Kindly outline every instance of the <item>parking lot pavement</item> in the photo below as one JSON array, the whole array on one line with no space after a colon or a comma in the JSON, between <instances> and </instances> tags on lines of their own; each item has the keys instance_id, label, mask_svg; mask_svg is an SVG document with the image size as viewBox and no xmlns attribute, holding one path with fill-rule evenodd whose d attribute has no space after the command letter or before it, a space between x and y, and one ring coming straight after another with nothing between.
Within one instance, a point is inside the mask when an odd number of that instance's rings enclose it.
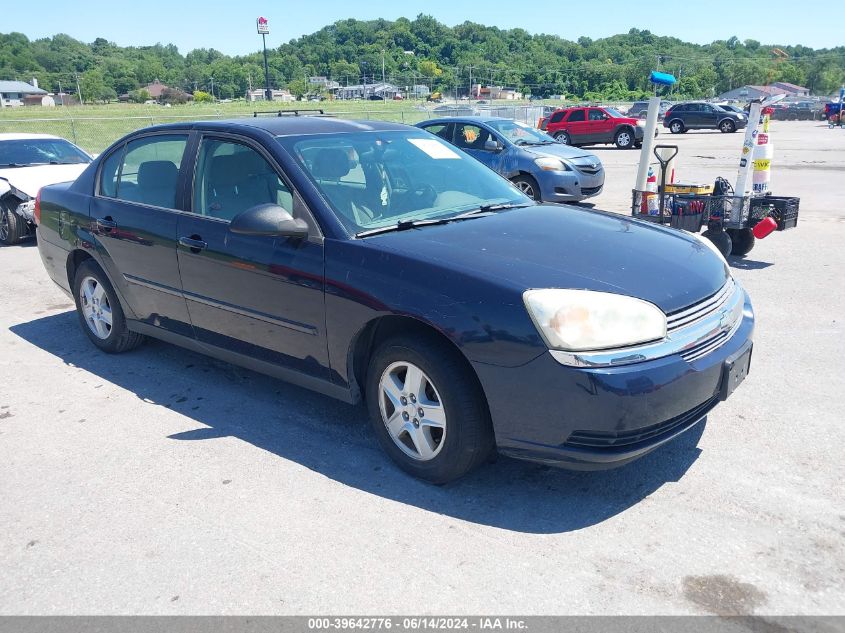
<instances>
[{"instance_id":1,"label":"parking lot pavement","mask_svg":"<svg viewBox=\"0 0 845 633\"><path fill-rule=\"evenodd\" d=\"M97 352L80 331L69 299L48 280L33 245L0 250L0 614L151 614L666 613L845 614L845 488L842 484L845 407L845 210L845 132L810 123L777 122L772 125L774 191L802 196L799 228L764 239L745 259L731 261L736 276L750 292L759 318L751 375L730 399L679 440L618 471L579 474L503 459L445 488L422 484L397 471L377 447L362 410L156 341L121 357ZM684 179L733 178L742 135L691 133L678 137L660 135L682 147L677 168ZM637 152L598 148L608 172L608 186L596 205L624 212L633 182Z\"/></svg>"}]
</instances>

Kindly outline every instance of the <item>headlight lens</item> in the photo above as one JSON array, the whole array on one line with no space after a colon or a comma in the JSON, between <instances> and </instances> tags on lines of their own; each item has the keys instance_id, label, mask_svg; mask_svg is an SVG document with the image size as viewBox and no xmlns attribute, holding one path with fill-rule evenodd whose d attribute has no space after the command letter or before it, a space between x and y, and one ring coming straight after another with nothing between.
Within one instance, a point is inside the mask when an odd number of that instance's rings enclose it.
<instances>
[{"instance_id":1,"label":"headlight lens","mask_svg":"<svg viewBox=\"0 0 845 633\"><path fill-rule=\"evenodd\" d=\"M639 299L617 294L583 290L557 289L536 289L527 291L523 294L524 304L549 348L568 351L581 351L618 348L663 339L666 335L666 316L657 306Z\"/></svg>"},{"instance_id":2,"label":"headlight lens","mask_svg":"<svg viewBox=\"0 0 845 633\"><path fill-rule=\"evenodd\" d=\"M636 124L637 126L644 127L646 126L646 120L640 119L636 121Z\"/></svg>"},{"instance_id":3,"label":"headlight lens","mask_svg":"<svg viewBox=\"0 0 845 633\"><path fill-rule=\"evenodd\" d=\"M569 171L570 168L563 160L548 156L540 157L534 160L535 164L541 169L545 171Z\"/></svg>"},{"instance_id":4,"label":"headlight lens","mask_svg":"<svg viewBox=\"0 0 845 633\"><path fill-rule=\"evenodd\" d=\"M746 117L742 114L738 114L737 117L740 120L742 120Z\"/></svg>"}]
</instances>

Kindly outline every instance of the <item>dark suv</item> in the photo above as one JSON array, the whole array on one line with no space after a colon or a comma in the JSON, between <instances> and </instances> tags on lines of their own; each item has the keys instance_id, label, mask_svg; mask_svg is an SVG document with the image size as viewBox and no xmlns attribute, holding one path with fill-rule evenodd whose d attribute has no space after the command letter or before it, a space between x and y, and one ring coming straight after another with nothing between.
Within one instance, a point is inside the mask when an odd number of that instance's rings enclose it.
<instances>
[{"instance_id":1,"label":"dark suv","mask_svg":"<svg viewBox=\"0 0 845 633\"><path fill-rule=\"evenodd\" d=\"M747 126L747 115L728 111L716 105L703 102L692 102L675 105L665 114L663 125L675 134L684 133L692 129L717 129L724 133L732 133Z\"/></svg>"},{"instance_id":2,"label":"dark suv","mask_svg":"<svg viewBox=\"0 0 845 633\"><path fill-rule=\"evenodd\" d=\"M627 114L629 117L633 117L643 119L647 117L649 102L647 101L637 101L628 109ZM658 113L658 120L662 121L665 117L665 113L672 107L672 103L660 100L660 103Z\"/></svg>"}]
</instances>

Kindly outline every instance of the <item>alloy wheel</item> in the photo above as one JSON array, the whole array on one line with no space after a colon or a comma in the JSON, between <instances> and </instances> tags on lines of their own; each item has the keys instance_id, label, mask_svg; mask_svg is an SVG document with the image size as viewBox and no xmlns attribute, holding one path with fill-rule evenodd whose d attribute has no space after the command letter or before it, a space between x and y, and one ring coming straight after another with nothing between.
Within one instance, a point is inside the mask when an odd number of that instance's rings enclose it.
<instances>
[{"instance_id":1,"label":"alloy wheel","mask_svg":"<svg viewBox=\"0 0 845 633\"><path fill-rule=\"evenodd\" d=\"M629 146L631 142L631 138L629 132L621 132L617 138L617 145L624 148Z\"/></svg>"},{"instance_id":2,"label":"alloy wheel","mask_svg":"<svg viewBox=\"0 0 845 633\"><path fill-rule=\"evenodd\" d=\"M4 242L8 239L9 233L9 220L7 215L8 211L0 207L0 241Z\"/></svg>"},{"instance_id":3,"label":"alloy wheel","mask_svg":"<svg viewBox=\"0 0 845 633\"><path fill-rule=\"evenodd\" d=\"M108 338L112 330L112 309L108 297L102 284L94 277L86 276L80 285L79 297L81 309L86 323L91 331L97 338L104 340Z\"/></svg>"},{"instance_id":4,"label":"alloy wheel","mask_svg":"<svg viewBox=\"0 0 845 633\"><path fill-rule=\"evenodd\" d=\"M430 378L419 367L409 362L401 361L390 364L382 374L379 384L379 405L381 416L389 435L398 448L414 460L429 461L435 458L443 448L446 435L447 419L440 395Z\"/></svg>"},{"instance_id":5,"label":"alloy wheel","mask_svg":"<svg viewBox=\"0 0 845 633\"><path fill-rule=\"evenodd\" d=\"M535 200L535 194L534 189L531 183L522 180L515 183L518 188L525 194L531 198Z\"/></svg>"}]
</instances>

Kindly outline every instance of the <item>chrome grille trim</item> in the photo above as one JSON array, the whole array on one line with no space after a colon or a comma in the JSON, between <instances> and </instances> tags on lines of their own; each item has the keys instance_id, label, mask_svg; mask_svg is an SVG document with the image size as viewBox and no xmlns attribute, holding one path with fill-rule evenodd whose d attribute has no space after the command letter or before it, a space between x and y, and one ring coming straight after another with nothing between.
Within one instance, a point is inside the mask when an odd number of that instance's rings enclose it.
<instances>
[{"instance_id":1,"label":"chrome grille trim","mask_svg":"<svg viewBox=\"0 0 845 633\"><path fill-rule=\"evenodd\" d=\"M671 314L667 316L667 330L671 332L678 329L692 324L704 318L720 309L730 298L735 290L736 285L733 279L729 278L722 288L713 295L689 307L677 312Z\"/></svg>"}]
</instances>

